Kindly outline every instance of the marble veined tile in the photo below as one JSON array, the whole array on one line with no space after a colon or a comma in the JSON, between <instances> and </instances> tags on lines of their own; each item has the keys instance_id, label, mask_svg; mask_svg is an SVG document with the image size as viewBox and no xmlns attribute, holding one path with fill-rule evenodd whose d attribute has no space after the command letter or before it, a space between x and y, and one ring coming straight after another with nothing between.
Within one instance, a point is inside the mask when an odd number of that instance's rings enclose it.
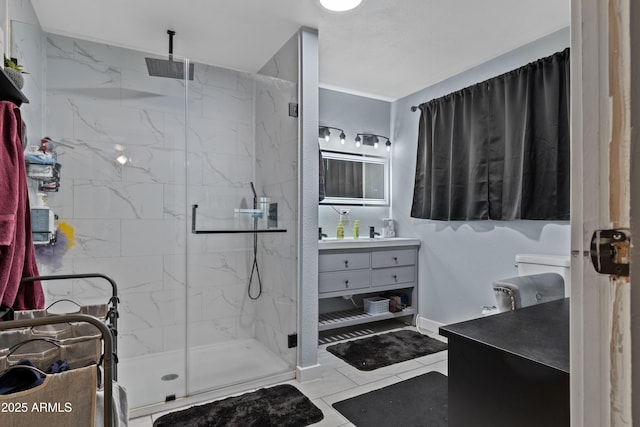
<instances>
[{"instance_id":1,"label":"marble veined tile","mask_svg":"<svg viewBox=\"0 0 640 427\"><path fill-rule=\"evenodd\" d=\"M73 187L74 199L74 216L80 218L100 218L159 219L163 218L163 184L124 182L90 181L76 180Z\"/></svg>"},{"instance_id":2,"label":"marble veined tile","mask_svg":"<svg viewBox=\"0 0 640 427\"><path fill-rule=\"evenodd\" d=\"M163 351L163 328L157 327L147 328L130 331L119 331L118 336L118 356L120 360L138 356L154 354Z\"/></svg>"},{"instance_id":3,"label":"marble veined tile","mask_svg":"<svg viewBox=\"0 0 640 427\"><path fill-rule=\"evenodd\" d=\"M49 57L47 63L47 87L49 90L64 91L74 96L81 97L118 100L122 80L121 71L119 67L107 64L86 63L78 62L71 58L67 57Z\"/></svg>"},{"instance_id":4,"label":"marble veined tile","mask_svg":"<svg viewBox=\"0 0 640 427\"><path fill-rule=\"evenodd\" d=\"M123 297L121 314L123 330L128 331L145 328L158 327L163 327L185 322L185 302L186 296L183 290L160 290L158 291L136 293L132 292L127 293L125 299Z\"/></svg>"},{"instance_id":5,"label":"marble veined tile","mask_svg":"<svg viewBox=\"0 0 640 427\"><path fill-rule=\"evenodd\" d=\"M129 220L125 219L121 220L122 228L122 256L153 255L158 255L182 253L184 249L185 230L175 221L169 220L154 220L150 219L140 220Z\"/></svg>"},{"instance_id":6,"label":"marble veined tile","mask_svg":"<svg viewBox=\"0 0 640 427\"><path fill-rule=\"evenodd\" d=\"M74 100L70 101L74 114L74 137L79 139L99 141L122 145L125 149L130 146L142 146L153 147L164 144L164 114L156 111L134 108L92 100Z\"/></svg>"},{"instance_id":7,"label":"marble veined tile","mask_svg":"<svg viewBox=\"0 0 640 427\"><path fill-rule=\"evenodd\" d=\"M60 57L64 58L73 59L74 53L74 39L67 37L55 34L50 33L46 33L46 42L45 47L48 60L53 57Z\"/></svg>"},{"instance_id":8,"label":"marble veined tile","mask_svg":"<svg viewBox=\"0 0 640 427\"><path fill-rule=\"evenodd\" d=\"M209 86L213 88L227 89L228 90L249 93L253 93L253 82L254 78L252 74L232 70L206 64L194 63L194 80L204 86Z\"/></svg>"},{"instance_id":9,"label":"marble veined tile","mask_svg":"<svg viewBox=\"0 0 640 427\"><path fill-rule=\"evenodd\" d=\"M122 180L122 165L115 160L122 154L113 144L106 144L94 141L86 141L62 137L61 140L71 147L64 147L58 154L58 160L62 166L61 174L66 179L117 181ZM64 190L72 191L70 187ZM56 141L56 137L51 137Z\"/></svg>"},{"instance_id":10,"label":"marble veined tile","mask_svg":"<svg viewBox=\"0 0 640 427\"><path fill-rule=\"evenodd\" d=\"M254 172L252 157L221 155L215 155L211 153L204 153L202 158L203 162L203 184L220 185L224 184L236 188L253 180Z\"/></svg>"},{"instance_id":11,"label":"marble veined tile","mask_svg":"<svg viewBox=\"0 0 640 427\"><path fill-rule=\"evenodd\" d=\"M250 122L252 121L254 109L254 100L252 92L233 90L207 86L203 86L202 99L202 113L203 117L217 117L222 118L229 117L237 120L243 118Z\"/></svg>"},{"instance_id":12,"label":"marble veined tile","mask_svg":"<svg viewBox=\"0 0 640 427\"><path fill-rule=\"evenodd\" d=\"M220 154L234 155L239 154L237 149L238 143L238 128L242 126L246 126L246 121L239 121L236 119L231 119L190 117L188 122L189 130L188 136L189 140L189 150L197 152L210 152Z\"/></svg>"},{"instance_id":13,"label":"marble veined tile","mask_svg":"<svg viewBox=\"0 0 640 427\"><path fill-rule=\"evenodd\" d=\"M141 182L151 182L165 184L184 184L186 178L184 172L184 165L186 161L185 152L181 150L176 150L153 146L152 147L130 146L122 153L129 158L127 163L122 166L122 176L124 181Z\"/></svg>"},{"instance_id":14,"label":"marble veined tile","mask_svg":"<svg viewBox=\"0 0 640 427\"><path fill-rule=\"evenodd\" d=\"M95 258L120 256L121 233L120 220L102 219L98 220L70 219L66 222L74 229L74 234L73 245L65 255L65 259L74 258Z\"/></svg>"}]
</instances>

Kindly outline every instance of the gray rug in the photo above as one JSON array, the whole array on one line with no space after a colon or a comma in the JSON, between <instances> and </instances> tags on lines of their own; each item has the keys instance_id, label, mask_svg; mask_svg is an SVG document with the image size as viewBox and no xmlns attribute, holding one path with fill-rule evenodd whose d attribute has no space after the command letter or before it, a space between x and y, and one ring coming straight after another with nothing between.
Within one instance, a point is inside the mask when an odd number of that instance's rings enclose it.
<instances>
[{"instance_id":1,"label":"gray rug","mask_svg":"<svg viewBox=\"0 0 640 427\"><path fill-rule=\"evenodd\" d=\"M327 351L342 359L359 370L368 371L445 350L447 349L447 344L435 339L411 330L401 330L337 344L327 347Z\"/></svg>"},{"instance_id":2,"label":"gray rug","mask_svg":"<svg viewBox=\"0 0 640 427\"><path fill-rule=\"evenodd\" d=\"M254 392L232 397L180 411L170 413L159 418L154 422L153 427L282 427L301 427L316 423L323 419L323 412L296 388L290 385L279 385L274 387L260 389Z\"/></svg>"},{"instance_id":3,"label":"gray rug","mask_svg":"<svg viewBox=\"0 0 640 427\"><path fill-rule=\"evenodd\" d=\"M446 427L448 423L448 378L437 372L430 372L368 393L335 403L331 405L357 427L374 427Z\"/></svg>"}]
</instances>

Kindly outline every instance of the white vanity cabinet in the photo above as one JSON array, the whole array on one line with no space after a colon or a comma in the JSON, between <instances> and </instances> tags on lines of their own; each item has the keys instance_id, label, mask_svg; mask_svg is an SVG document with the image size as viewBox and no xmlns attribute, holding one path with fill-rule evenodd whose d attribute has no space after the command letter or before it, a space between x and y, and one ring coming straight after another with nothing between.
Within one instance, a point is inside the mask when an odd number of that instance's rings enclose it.
<instances>
[{"instance_id":1,"label":"white vanity cabinet","mask_svg":"<svg viewBox=\"0 0 640 427\"><path fill-rule=\"evenodd\" d=\"M355 325L374 321L415 315L417 311L417 260L420 241L416 239L396 238L392 239L331 240L319 242L319 288L320 310L319 331ZM408 306L401 311L372 314L364 312L363 299L381 296L391 291L406 295L408 300Z\"/></svg>"}]
</instances>

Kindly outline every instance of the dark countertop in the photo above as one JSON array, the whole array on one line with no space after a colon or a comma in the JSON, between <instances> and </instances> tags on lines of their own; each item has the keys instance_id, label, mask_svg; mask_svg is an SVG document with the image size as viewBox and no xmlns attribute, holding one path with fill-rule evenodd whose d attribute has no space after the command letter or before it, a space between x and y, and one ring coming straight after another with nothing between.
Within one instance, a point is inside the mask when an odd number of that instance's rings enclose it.
<instances>
[{"instance_id":1,"label":"dark countertop","mask_svg":"<svg viewBox=\"0 0 640 427\"><path fill-rule=\"evenodd\" d=\"M440 334L446 337L461 337L482 343L500 350L514 354L564 372L569 373L569 298L522 308L517 310L448 325L439 328Z\"/></svg>"}]
</instances>

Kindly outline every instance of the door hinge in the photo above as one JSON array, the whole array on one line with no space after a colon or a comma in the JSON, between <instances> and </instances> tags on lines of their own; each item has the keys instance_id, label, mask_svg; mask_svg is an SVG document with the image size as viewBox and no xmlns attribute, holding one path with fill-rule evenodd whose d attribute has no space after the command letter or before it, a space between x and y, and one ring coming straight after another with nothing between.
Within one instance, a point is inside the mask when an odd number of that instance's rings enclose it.
<instances>
[{"instance_id":1,"label":"door hinge","mask_svg":"<svg viewBox=\"0 0 640 427\"><path fill-rule=\"evenodd\" d=\"M630 242L629 230L617 230L596 230L592 236L590 248L591 259L595 269L598 273L621 276L629 276Z\"/></svg>"},{"instance_id":2,"label":"door hinge","mask_svg":"<svg viewBox=\"0 0 640 427\"><path fill-rule=\"evenodd\" d=\"M292 117L298 117L298 104L296 103L289 103L289 116Z\"/></svg>"},{"instance_id":3,"label":"door hinge","mask_svg":"<svg viewBox=\"0 0 640 427\"><path fill-rule=\"evenodd\" d=\"M289 334L287 338L287 342L288 348L292 348L297 347L297 334Z\"/></svg>"}]
</instances>

